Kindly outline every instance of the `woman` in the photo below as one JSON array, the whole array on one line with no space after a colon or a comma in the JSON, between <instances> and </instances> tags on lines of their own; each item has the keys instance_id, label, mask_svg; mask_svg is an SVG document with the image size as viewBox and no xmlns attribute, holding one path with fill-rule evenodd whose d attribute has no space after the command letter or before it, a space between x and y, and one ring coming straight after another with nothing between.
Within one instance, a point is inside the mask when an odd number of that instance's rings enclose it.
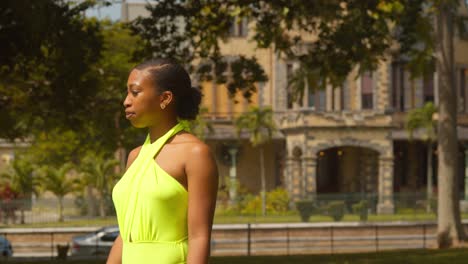
<instances>
[{"instance_id":1,"label":"woman","mask_svg":"<svg viewBox=\"0 0 468 264\"><path fill-rule=\"evenodd\" d=\"M132 69L127 84L127 96L124 102L126 117L137 128L148 128L149 132L144 144L129 153L126 172L114 188L112 196L116 210L120 233L113 246L108 257L107 263L140 264L173 264L177 263L200 264L208 262L210 250L210 237L217 193L218 179L216 164L208 146L191 134L183 131L183 126L177 120L182 119L194 119L198 113L201 96L199 89L192 88L189 75L181 66L169 59L158 59L145 62Z\"/></svg>"}]
</instances>

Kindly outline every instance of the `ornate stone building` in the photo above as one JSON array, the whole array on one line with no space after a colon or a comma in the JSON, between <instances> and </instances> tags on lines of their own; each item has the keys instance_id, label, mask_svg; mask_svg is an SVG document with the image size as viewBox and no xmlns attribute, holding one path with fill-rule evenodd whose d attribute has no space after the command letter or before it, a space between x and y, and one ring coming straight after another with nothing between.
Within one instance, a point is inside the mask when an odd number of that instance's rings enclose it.
<instances>
[{"instance_id":1,"label":"ornate stone building","mask_svg":"<svg viewBox=\"0 0 468 264\"><path fill-rule=\"evenodd\" d=\"M343 193L356 193L375 194L377 198L377 212L390 213L394 211L394 193L425 192L427 168L426 151L434 152L434 184L436 184L436 149L428 149L419 132L412 141L404 128L404 119L409 110L420 107L426 102L433 101L437 106L437 72L418 79L412 79L404 69L404 60L389 59L381 62L377 70L359 76L356 71L351 73L341 87L335 88L327 86L325 90L306 89L302 102L293 102L287 83L297 65L277 56L272 49L257 49L253 43L248 41L254 24L241 21L233 26L229 40L221 44L222 53L227 56L243 55L256 57L270 79L266 82L258 84L258 91L249 103L240 96L235 97L236 103L229 99L226 88L212 83L201 84L204 95L203 104L208 110L207 118L211 119L215 127L215 134L208 136L207 141L217 155L222 184L227 184L229 178L235 177L249 190L258 191L260 187L258 160L258 151L250 146L246 140L238 141L232 123L234 117L247 109L250 104L272 107L280 131L266 147L267 177L267 188L271 189L277 186L285 186L294 201L322 194ZM464 178L465 158L465 143L468 138L468 85L468 45L466 34L458 33L455 40L455 50L459 114L458 127L460 143L460 178ZM132 19L139 15L146 15L142 4L128 2L123 8L124 17ZM461 14L468 15L466 5L462 5ZM465 187L460 180L460 191Z\"/></svg>"}]
</instances>

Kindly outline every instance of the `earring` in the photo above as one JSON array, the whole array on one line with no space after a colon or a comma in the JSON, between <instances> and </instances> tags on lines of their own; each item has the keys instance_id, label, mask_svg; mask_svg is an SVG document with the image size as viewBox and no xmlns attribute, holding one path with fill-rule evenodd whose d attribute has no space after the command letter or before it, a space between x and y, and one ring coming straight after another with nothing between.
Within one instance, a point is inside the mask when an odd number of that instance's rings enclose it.
<instances>
[{"instance_id":1,"label":"earring","mask_svg":"<svg viewBox=\"0 0 468 264\"><path fill-rule=\"evenodd\" d=\"M161 103L160 107L162 108L160 109L165 109L166 105L162 103Z\"/></svg>"}]
</instances>

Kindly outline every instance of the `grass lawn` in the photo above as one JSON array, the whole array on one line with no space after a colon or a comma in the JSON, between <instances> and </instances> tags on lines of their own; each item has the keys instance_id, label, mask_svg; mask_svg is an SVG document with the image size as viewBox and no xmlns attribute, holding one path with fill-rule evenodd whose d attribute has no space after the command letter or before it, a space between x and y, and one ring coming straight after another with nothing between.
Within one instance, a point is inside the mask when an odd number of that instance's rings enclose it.
<instances>
[{"instance_id":1,"label":"grass lawn","mask_svg":"<svg viewBox=\"0 0 468 264\"><path fill-rule=\"evenodd\" d=\"M399 263L403 264L412 263L422 263L455 264L468 263L468 249L453 249L449 250L420 250L394 251L375 253L345 254L333 255L314 255L292 256L265 256L243 257L213 257L210 263L213 264L299 264L307 263L354 264L382 264ZM41 261L12 260L1 262L2 263L36 263L40 264L53 263L94 264L104 264L105 260L67 261L52 261L49 259Z\"/></svg>"}]
</instances>

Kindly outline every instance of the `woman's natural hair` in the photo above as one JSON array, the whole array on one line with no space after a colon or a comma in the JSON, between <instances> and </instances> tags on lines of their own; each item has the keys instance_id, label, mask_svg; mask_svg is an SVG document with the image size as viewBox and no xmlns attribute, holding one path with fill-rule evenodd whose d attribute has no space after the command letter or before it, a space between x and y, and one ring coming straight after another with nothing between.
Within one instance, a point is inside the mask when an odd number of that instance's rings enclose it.
<instances>
[{"instance_id":1,"label":"woman's natural hair","mask_svg":"<svg viewBox=\"0 0 468 264\"><path fill-rule=\"evenodd\" d=\"M150 59L136 66L134 69L148 71L151 77L155 87L159 92L170 91L172 92L175 99L177 116L181 119L187 119L191 120L195 119L199 112L199 107L202 95L199 89L191 86L191 80L189 74L182 66L172 59Z\"/></svg>"}]
</instances>

